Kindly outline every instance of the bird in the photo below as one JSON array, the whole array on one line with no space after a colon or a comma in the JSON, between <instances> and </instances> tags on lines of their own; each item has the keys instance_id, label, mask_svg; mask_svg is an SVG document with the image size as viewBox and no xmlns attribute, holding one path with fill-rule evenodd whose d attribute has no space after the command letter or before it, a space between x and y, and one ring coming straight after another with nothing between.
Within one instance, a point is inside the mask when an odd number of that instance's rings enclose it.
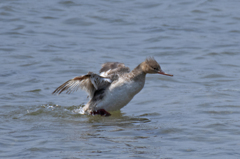
<instances>
[{"instance_id":1,"label":"bird","mask_svg":"<svg viewBox=\"0 0 240 159\"><path fill-rule=\"evenodd\" d=\"M86 75L78 76L67 81L58 87L52 94L60 94L65 91L68 94L72 93L78 90L79 88L86 91L88 94L89 100L87 104L82 108L82 114L95 115L108 116L112 115L108 112L111 112L119 110L129 103L133 98L136 94L140 92L144 86L145 82L146 74L160 74L168 76L173 76L172 74L168 74L163 71L157 61L152 57L148 57L141 63L135 68L132 71L122 63L118 62L108 62L103 64L99 72L99 75L89 71Z\"/></svg>"}]
</instances>

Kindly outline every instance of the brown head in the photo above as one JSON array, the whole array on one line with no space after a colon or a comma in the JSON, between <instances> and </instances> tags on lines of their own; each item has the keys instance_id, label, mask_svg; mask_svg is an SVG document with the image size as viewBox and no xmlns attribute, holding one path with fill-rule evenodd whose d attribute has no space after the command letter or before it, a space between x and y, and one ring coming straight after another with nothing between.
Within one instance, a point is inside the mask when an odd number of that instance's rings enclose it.
<instances>
[{"instance_id":1,"label":"brown head","mask_svg":"<svg viewBox=\"0 0 240 159\"><path fill-rule=\"evenodd\" d=\"M164 73L161 68L160 66L154 58L148 58L142 63L141 64L141 68L143 72L152 74L156 74L156 73L165 75L169 76L173 76L174 75Z\"/></svg>"}]
</instances>

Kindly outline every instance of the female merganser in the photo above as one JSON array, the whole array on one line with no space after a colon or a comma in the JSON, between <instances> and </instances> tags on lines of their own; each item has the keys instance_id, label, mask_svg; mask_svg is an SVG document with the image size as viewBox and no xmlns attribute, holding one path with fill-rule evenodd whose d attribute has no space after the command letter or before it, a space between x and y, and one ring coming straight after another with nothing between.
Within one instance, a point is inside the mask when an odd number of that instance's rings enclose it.
<instances>
[{"instance_id":1,"label":"female merganser","mask_svg":"<svg viewBox=\"0 0 240 159\"><path fill-rule=\"evenodd\" d=\"M57 88L52 94L60 94L64 91L69 94L76 91L80 88L86 91L89 95L90 99L88 103L83 107L83 114L91 114L93 115L98 114L102 116L107 116L112 115L107 111L114 111L119 110L129 103L134 96L139 92L140 92L143 87L145 82L145 78L147 73L154 74L160 74L170 76L174 75L164 73L161 69L160 65L156 61L154 58L147 58L147 59L130 72L130 69L122 63L116 62L110 62L103 64L100 71L100 75L90 72L85 75L76 77L67 81Z\"/></svg>"}]
</instances>

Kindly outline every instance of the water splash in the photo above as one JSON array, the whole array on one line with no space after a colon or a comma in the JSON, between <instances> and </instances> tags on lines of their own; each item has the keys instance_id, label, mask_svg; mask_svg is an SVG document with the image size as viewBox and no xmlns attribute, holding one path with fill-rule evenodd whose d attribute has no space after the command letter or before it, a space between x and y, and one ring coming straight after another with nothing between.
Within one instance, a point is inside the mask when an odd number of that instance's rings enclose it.
<instances>
[{"instance_id":1,"label":"water splash","mask_svg":"<svg viewBox=\"0 0 240 159\"><path fill-rule=\"evenodd\" d=\"M45 104L41 105L41 107L54 110L55 108L59 106L60 105L55 104L57 105L48 104Z\"/></svg>"},{"instance_id":2,"label":"water splash","mask_svg":"<svg viewBox=\"0 0 240 159\"><path fill-rule=\"evenodd\" d=\"M75 109L71 112L81 114L85 114L85 110L84 112L83 107L78 108L80 109Z\"/></svg>"}]
</instances>

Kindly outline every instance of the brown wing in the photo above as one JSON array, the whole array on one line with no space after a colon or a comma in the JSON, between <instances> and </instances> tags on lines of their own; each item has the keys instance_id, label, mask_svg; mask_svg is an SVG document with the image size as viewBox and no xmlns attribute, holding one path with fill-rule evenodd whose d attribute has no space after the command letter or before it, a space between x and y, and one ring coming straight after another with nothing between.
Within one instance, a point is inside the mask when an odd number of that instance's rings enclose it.
<instances>
[{"instance_id":1,"label":"brown wing","mask_svg":"<svg viewBox=\"0 0 240 159\"><path fill-rule=\"evenodd\" d=\"M81 76L76 77L67 81L57 88L52 94L60 94L64 91L69 94L73 92L78 90L80 88L84 90L89 94L90 98L92 98L94 94L95 91L106 87L110 85L111 84L111 80L109 78L105 78L93 73L89 72L87 75Z\"/></svg>"},{"instance_id":2,"label":"brown wing","mask_svg":"<svg viewBox=\"0 0 240 159\"><path fill-rule=\"evenodd\" d=\"M101 69L100 72L102 74L99 74L103 77L109 77L112 81L117 79L118 77L123 75L123 74L131 72L129 71L131 70L122 63L116 62L108 62L103 64Z\"/></svg>"},{"instance_id":3,"label":"brown wing","mask_svg":"<svg viewBox=\"0 0 240 159\"><path fill-rule=\"evenodd\" d=\"M111 69L111 70L117 68L121 67L125 67L126 66L122 63L116 62L108 62L103 64L101 69L100 69L99 73L106 72Z\"/></svg>"}]
</instances>

